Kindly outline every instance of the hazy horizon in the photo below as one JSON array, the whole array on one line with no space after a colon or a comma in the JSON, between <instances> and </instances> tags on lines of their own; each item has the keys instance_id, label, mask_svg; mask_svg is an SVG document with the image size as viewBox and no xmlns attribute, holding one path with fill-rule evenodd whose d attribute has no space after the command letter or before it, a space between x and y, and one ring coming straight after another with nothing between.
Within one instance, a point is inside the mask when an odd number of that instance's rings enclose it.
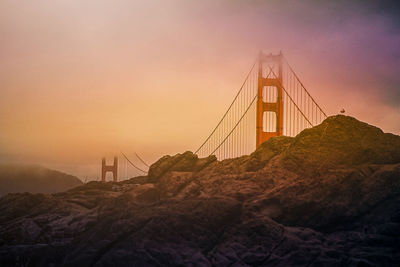
<instances>
[{"instance_id":1,"label":"hazy horizon","mask_svg":"<svg viewBox=\"0 0 400 267\"><path fill-rule=\"evenodd\" d=\"M57 1L43 0L27 3L5 0L0 2L0 91L0 161L38 164L92 180L100 176L101 157L107 156L109 161L122 150L140 165L133 155L137 151L149 164L164 155L196 149L217 123L232 100L260 50L270 54L282 51L309 91L328 115L336 115L344 107L346 114L395 134L400 134L400 20L397 14L399 6L395 1L380 5L374 1L254 1L185 1L181 0L165 1ZM129 176L140 174L129 168Z\"/></svg>"}]
</instances>

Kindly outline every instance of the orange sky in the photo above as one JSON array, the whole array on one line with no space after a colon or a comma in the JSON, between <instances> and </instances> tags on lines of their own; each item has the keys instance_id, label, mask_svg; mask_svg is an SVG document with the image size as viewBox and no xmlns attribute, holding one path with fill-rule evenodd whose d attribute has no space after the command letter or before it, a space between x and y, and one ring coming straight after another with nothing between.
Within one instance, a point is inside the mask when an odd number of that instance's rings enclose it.
<instances>
[{"instance_id":1,"label":"orange sky","mask_svg":"<svg viewBox=\"0 0 400 267\"><path fill-rule=\"evenodd\" d=\"M5 0L0 2L0 161L37 163L94 179L98 176L98 165L103 154L110 156L122 150L129 154L138 152L150 163L163 155L196 149L217 122L234 97L259 50L276 53L282 51L311 93L328 114L336 114L343 106L348 114L393 133L400 133L399 57L400 35L396 24L390 16L359 13L345 13L341 7L316 6L310 0L301 4L291 1L264 1L76 1L59 1L41 0L23 4L19 1Z\"/></svg>"}]
</instances>

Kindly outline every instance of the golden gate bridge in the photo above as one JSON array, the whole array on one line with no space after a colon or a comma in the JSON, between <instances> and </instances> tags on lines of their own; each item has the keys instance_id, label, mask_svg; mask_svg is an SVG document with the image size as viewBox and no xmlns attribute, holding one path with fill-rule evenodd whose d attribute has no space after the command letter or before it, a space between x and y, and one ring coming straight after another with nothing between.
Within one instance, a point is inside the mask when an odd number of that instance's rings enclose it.
<instances>
[{"instance_id":1,"label":"golden gate bridge","mask_svg":"<svg viewBox=\"0 0 400 267\"><path fill-rule=\"evenodd\" d=\"M274 136L295 136L304 129L320 124L327 116L311 95L287 61L281 52L277 55L260 53L256 61L252 66L239 90L228 108L218 123L205 140L194 153L201 157L214 155L220 160L237 157L250 154L264 142ZM122 153L127 162L142 173L148 172L132 163L126 155ZM149 166L140 156L135 153L137 158L148 168Z\"/></svg>"},{"instance_id":2,"label":"golden gate bridge","mask_svg":"<svg viewBox=\"0 0 400 267\"><path fill-rule=\"evenodd\" d=\"M264 142L275 136L294 136L306 128L312 127L322 122L327 116L302 83L282 54L275 55L260 53L257 60L252 66L243 83L229 107L219 122L195 153L201 157L216 155L219 160L237 157L251 153Z\"/></svg>"}]
</instances>

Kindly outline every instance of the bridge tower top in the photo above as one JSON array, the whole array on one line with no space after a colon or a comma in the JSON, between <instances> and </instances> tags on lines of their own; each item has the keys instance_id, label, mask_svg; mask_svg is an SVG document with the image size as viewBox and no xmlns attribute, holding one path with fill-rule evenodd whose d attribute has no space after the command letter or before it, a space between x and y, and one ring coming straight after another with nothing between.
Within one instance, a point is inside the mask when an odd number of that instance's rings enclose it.
<instances>
[{"instance_id":1,"label":"bridge tower top","mask_svg":"<svg viewBox=\"0 0 400 267\"><path fill-rule=\"evenodd\" d=\"M269 54L264 54L261 50L258 61L258 77L257 92L256 115L256 146L257 148L271 137L283 135L283 91L282 87L283 81L282 75L283 69L282 64L283 60L283 56L281 52L277 55Z\"/></svg>"},{"instance_id":2,"label":"bridge tower top","mask_svg":"<svg viewBox=\"0 0 400 267\"><path fill-rule=\"evenodd\" d=\"M115 156L114 159L113 165L106 165L106 159L104 158L102 158L102 181L104 182L106 178L106 173L108 172L112 172L113 176L113 181L116 182L117 182L118 176L118 157Z\"/></svg>"}]
</instances>

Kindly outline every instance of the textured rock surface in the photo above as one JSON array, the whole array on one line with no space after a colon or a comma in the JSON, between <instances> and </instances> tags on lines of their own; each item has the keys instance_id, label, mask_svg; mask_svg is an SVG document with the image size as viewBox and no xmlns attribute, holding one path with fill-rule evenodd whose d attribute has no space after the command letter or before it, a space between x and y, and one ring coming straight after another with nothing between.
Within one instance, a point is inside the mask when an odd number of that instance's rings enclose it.
<instances>
[{"instance_id":1,"label":"textured rock surface","mask_svg":"<svg viewBox=\"0 0 400 267\"><path fill-rule=\"evenodd\" d=\"M190 152L162 158L151 166L148 177L138 177L118 183L92 182L65 192L50 195L36 194L10 194L0 199L0 260L3 266L168 266L397 266L400 261L400 137L384 133L377 128L345 116L327 118L321 125L304 131L294 138L281 137L270 139L251 155L217 162L214 157L200 159Z\"/></svg>"}]
</instances>

